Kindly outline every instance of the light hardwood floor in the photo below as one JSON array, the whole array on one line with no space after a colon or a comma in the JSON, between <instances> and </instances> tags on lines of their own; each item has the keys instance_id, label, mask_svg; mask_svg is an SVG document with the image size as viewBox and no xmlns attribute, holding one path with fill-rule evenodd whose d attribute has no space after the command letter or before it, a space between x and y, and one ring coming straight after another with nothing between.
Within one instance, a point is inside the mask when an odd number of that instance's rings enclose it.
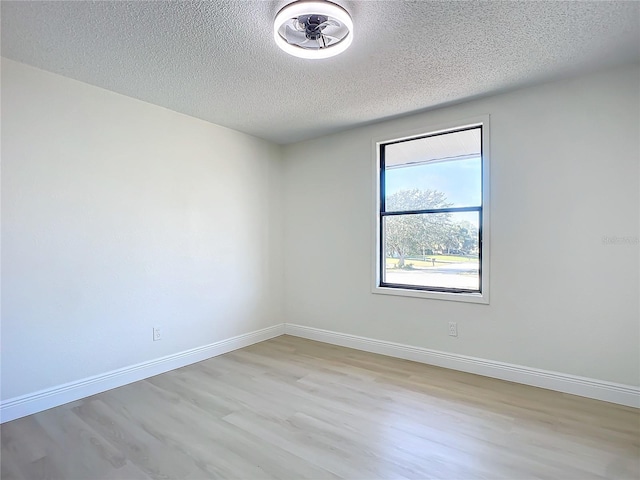
<instances>
[{"instance_id":1,"label":"light hardwood floor","mask_svg":"<svg viewBox=\"0 0 640 480\"><path fill-rule=\"evenodd\" d=\"M635 409L286 336L281 337L2 425L1 429L2 479L80 479L339 478L545 479L640 478L640 411Z\"/></svg>"}]
</instances>

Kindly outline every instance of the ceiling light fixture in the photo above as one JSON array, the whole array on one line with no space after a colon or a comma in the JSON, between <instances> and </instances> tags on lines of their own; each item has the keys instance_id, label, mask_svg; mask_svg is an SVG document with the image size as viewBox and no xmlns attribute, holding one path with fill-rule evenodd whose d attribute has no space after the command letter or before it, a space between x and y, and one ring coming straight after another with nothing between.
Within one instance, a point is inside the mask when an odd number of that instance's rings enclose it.
<instances>
[{"instance_id":1,"label":"ceiling light fixture","mask_svg":"<svg viewBox=\"0 0 640 480\"><path fill-rule=\"evenodd\" d=\"M276 43L281 49L290 54L298 57L310 59L319 59L331 57L343 52L348 48L353 39L353 22L348 12L341 7L328 1L316 1L302 0L285 6L277 15L274 22L274 38Z\"/></svg>"}]
</instances>

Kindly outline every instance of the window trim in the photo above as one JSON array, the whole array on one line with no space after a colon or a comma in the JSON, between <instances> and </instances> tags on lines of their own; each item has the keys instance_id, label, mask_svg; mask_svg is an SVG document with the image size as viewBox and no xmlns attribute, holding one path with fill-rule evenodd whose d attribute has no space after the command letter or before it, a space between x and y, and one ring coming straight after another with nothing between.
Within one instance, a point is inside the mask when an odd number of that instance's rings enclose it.
<instances>
[{"instance_id":1,"label":"window trim","mask_svg":"<svg viewBox=\"0 0 640 480\"><path fill-rule=\"evenodd\" d=\"M372 293L432 299L485 304L489 304L490 236L490 133L489 114L439 125L423 128L393 136L374 138L372 143L373 153L373 220ZM480 260L481 280L480 292L465 292L439 291L431 289L408 288L402 285L385 284L381 286L382 239L381 224L381 176L380 172L381 156L381 145L412 140L429 136L450 133L471 128L481 126L482 158L482 206L480 211L480 226L481 256Z\"/></svg>"}]
</instances>

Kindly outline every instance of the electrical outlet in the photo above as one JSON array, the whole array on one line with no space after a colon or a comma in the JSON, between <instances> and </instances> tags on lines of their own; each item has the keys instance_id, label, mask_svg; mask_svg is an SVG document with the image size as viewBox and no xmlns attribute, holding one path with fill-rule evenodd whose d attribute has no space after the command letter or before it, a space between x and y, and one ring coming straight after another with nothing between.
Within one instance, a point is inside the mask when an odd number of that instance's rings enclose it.
<instances>
[{"instance_id":1,"label":"electrical outlet","mask_svg":"<svg viewBox=\"0 0 640 480\"><path fill-rule=\"evenodd\" d=\"M452 336L457 337L458 335L457 322L449 322L448 324L449 332L449 336Z\"/></svg>"},{"instance_id":2,"label":"electrical outlet","mask_svg":"<svg viewBox=\"0 0 640 480\"><path fill-rule=\"evenodd\" d=\"M153 341L158 341L162 339L162 332L160 327L159 326L155 326L154 328L153 326Z\"/></svg>"}]
</instances>

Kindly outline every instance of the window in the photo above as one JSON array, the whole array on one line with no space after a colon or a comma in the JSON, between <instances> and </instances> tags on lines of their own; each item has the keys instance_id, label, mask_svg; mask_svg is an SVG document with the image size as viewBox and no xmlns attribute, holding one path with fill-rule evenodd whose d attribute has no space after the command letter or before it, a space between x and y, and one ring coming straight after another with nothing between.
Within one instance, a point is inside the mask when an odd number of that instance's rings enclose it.
<instances>
[{"instance_id":1,"label":"window","mask_svg":"<svg viewBox=\"0 0 640 480\"><path fill-rule=\"evenodd\" d=\"M376 233L374 293L382 293L482 303L488 303L488 138L488 116L480 121L412 136L376 142Z\"/></svg>"}]
</instances>

